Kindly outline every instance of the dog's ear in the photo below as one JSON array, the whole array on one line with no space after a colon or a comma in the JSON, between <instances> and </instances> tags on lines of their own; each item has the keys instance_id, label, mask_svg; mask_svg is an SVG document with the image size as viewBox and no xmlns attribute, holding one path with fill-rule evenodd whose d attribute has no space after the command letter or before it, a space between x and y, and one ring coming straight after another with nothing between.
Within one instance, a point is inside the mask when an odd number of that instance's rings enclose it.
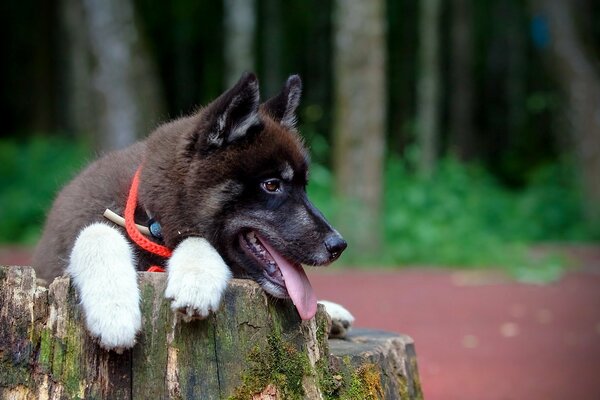
<instances>
[{"instance_id":1,"label":"dog's ear","mask_svg":"<svg viewBox=\"0 0 600 400\"><path fill-rule=\"evenodd\" d=\"M296 121L296 110L300 102L302 87L302 83L300 77L297 75L293 75L288 78L284 87L281 92L264 103L263 107L275 120L280 122L280 124L290 129L295 129Z\"/></svg>"},{"instance_id":2,"label":"dog's ear","mask_svg":"<svg viewBox=\"0 0 600 400\"><path fill-rule=\"evenodd\" d=\"M207 107L212 118L210 118L211 123L206 137L207 143L210 147L218 147L232 142L244 136L250 128L261 123L258 114L259 100L259 87L257 78L253 73L244 72L238 82L231 89L224 93Z\"/></svg>"}]
</instances>

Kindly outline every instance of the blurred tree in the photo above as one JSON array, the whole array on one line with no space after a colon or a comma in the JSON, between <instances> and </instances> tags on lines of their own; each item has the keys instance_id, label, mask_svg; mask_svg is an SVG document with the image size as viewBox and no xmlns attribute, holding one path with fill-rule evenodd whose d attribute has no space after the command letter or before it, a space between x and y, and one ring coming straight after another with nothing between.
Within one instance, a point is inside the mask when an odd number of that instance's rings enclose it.
<instances>
[{"instance_id":1,"label":"blurred tree","mask_svg":"<svg viewBox=\"0 0 600 400\"><path fill-rule=\"evenodd\" d=\"M417 115L418 143L420 154L418 169L421 174L427 176L431 175L435 169L437 161L440 136L440 67L439 55L440 53L439 38L441 4L441 0L421 0L420 7L419 64L420 68L417 86Z\"/></svg>"},{"instance_id":2,"label":"blurred tree","mask_svg":"<svg viewBox=\"0 0 600 400\"><path fill-rule=\"evenodd\" d=\"M61 0L60 5L62 28L65 38L63 52L63 56L66 66L62 78L65 82L65 120L67 128L71 131L81 135L89 135L92 139L98 128L95 102L96 98L93 94L93 86L91 82L91 64L83 4L80 0Z\"/></svg>"},{"instance_id":3,"label":"blurred tree","mask_svg":"<svg viewBox=\"0 0 600 400\"><path fill-rule=\"evenodd\" d=\"M37 134L47 134L56 129L61 103L58 95L60 86L55 77L60 69L59 59L56 55L56 46L59 41L56 25L57 9L57 0L24 0L20 1L0 1L0 36L4 38L1 43L3 59L0 65L0 116L2 123L1 137L17 134L21 135L33 132Z\"/></svg>"},{"instance_id":4,"label":"blurred tree","mask_svg":"<svg viewBox=\"0 0 600 400\"><path fill-rule=\"evenodd\" d=\"M224 52L226 73L225 74L225 83L228 88L236 83L243 71L255 71L254 43L256 20L256 9L254 0L224 0L224 40L225 48Z\"/></svg>"},{"instance_id":5,"label":"blurred tree","mask_svg":"<svg viewBox=\"0 0 600 400\"><path fill-rule=\"evenodd\" d=\"M336 0L335 4L334 33L335 37L334 50L334 94L335 98L334 145L335 192L343 201L343 213L338 222L342 231L358 254L377 250L380 245L380 225L382 193L382 172L383 167L386 113L385 94L385 51L384 0L365 1L359 0Z\"/></svg>"},{"instance_id":6,"label":"blurred tree","mask_svg":"<svg viewBox=\"0 0 600 400\"><path fill-rule=\"evenodd\" d=\"M507 105L506 117L507 123L507 131L511 133L505 141L508 148L516 148L520 138L526 134L525 127L527 117L526 102L527 80L526 82L527 64L526 44L527 40L527 19L522 17L525 15L523 5L520 1L511 0L501 4L502 10L498 13L511 23L506 24L506 42L507 73L505 87L505 102ZM550 135L546 133L546 140L550 139Z\"/></svg>"},{"instance_id":7,"label":"blurred tree","mask_svg":"<svg viewBox=\"0 0 600 400\"><path fill-rule=\"evenodd\" d=\"M124 147L152 129L162 114L162 99L155 69L136 26L132 0L62 0L61 4L63 25L66 39L68 67L65 72L65 78L67 85L67 120L70 127L76 132L91 133L95 146L103 151Z\"/></svg>"},{"instance_id":8,"label":"blurred tree","mask_svg":"<svg viewBox=\"0 0 600 400\"><path fill-rule=\"evenodd\" d=\"M387 2L386 6L388 47L387 52L388 95L389 123L387 147L390 153L403 154L407 146L414 141L415 131L415 100L416 94L414 77L418 68L414 55L418 46L418 20L415 16L419 8L419 2L407 0L393 0Z\"/></svg>"},{"instance_id":9,"label":"blurred tree","mask_svg":"<svg viewBox=\"0 0 600 400\"><path fill-rule=\"evenodd\" d=\"M262 0L261 5L262 20L266 23L264 23L261 31L262 61L263 68L261 78L261 85L267 97L273 95L281 88L284 78L282 75L282 68L283 56L282 51L283 39L281 5L280 0Z\"/></svg>"},{"instance_id":10,"label":"blurred tree","mask_svg":"<svg viewBox=\"0 0 600 400\"><path fill-rule=\"evenodd\" d=\"M451 69L450 96L450 151L463 161L469 161L474 157L475 153L473 122L473 97L474 93L473 83L473 57L471 0L452 0L451 27L451 56L450 65Z\"/></svg>"},{"instance_id":11,"label":"blurred tree","mask_svg":"<svg viewBox=\"0 0 600 400\"><path fill-rule=\"evenodd\" d=\"M575 25L576 9L578 2L558 0L544 0L535 2L535 7L542 12L547 20L550 36L550 48L552 55L553 63L557 76L567 97L568 105L568 119L572 129L573 136L585 198L585 207L588 217L595 222L600 222L600 77L595 68L597 64L586 47Z\"/></svg>"},{"instance_id":12,"label":"blurred tree","mask_svg":"<svg viewBox=\"0 0 600 400\"><path fill-rule=\"evenodd\" d=\"M156 60L170 116L178 116L184 113L190 113L200 104L207 104L225 90L224 21L223 1L203 1L175 0L160 3L153 0L134 0L141 22L139 26L147 35L152 55Z\"/></svg>"}]
</instances>

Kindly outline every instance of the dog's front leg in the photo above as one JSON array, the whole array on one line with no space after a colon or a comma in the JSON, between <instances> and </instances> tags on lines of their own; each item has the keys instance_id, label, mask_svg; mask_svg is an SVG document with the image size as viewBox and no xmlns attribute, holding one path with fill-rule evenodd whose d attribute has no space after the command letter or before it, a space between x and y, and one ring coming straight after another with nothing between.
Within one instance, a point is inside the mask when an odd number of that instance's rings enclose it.
<instances>
[{"instance_id":1,"label":"dog's front leg","mask_svg":"<svg viewBox=\"0 0 600 400\"><path fill-rule=\"evenodd\" d=\"M141 326L140 299L133 253L125 237L118 231L112 227L102 223L97 223L89 226L81 231L72 250L67 271L78 292L84 313L87 328L91 335L98 339L100 346L108 350L114 350L120 353L125 348L131 348L135 343L135 336Z\"/></svg>"},{"instance_id":2,"label":"dog's front leg","mask_svg":"<svg viewBox=\"0 0 600 400\"><path fill-rule=\"evenodd\" d=\"M173 310L182 314L183 319L187 322L196 318L205 318L212 312L217 311L223 294L231 277L231 272L219 254L204 238L192 237L184 240L176 247L167 265L168 281L165 296L173 300L171 306Z\"/></svg>"}]
</instances>

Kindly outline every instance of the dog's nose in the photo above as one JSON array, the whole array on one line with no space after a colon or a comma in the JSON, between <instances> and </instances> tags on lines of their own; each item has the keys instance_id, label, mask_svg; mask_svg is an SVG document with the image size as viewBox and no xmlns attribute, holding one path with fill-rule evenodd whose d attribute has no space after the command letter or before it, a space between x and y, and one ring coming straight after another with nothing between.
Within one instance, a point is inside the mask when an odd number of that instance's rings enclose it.
<instances>
[{"instance_id":1,"label":"dog's nose","mask_svg":"<svg viewBox=\"0 0 600 400\"><path fill-rule=\"evenodd\" d=\"M330 257L332 261L338 258L341 254L347 247L347 243L339 234L335 233L327 237L325 241L325 245L330 254Z\"/></svg>"}]
</instances>

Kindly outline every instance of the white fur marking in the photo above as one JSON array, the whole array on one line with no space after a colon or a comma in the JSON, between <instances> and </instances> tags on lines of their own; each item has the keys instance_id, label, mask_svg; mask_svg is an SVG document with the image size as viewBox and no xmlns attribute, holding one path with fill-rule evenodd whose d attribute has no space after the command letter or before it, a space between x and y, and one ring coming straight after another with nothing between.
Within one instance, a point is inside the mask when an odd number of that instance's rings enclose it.
<instances>
[{"instance_id":1,"label":"white fur marking","mask_svg":"<svg viewBox=\"0 0 600 400\"><path fill-rule=\"evenodd\" d=\"M245 135L249 128L259 123L258 109L259 97L258 86L256 82L248 83L249 94L252 98L251 111L243 119L233 126L227 138L227 142L230 143ZM208 139L214 144L220 146L223 142L223 135L227 121L230 117L231 112L243 101L242 96L239 94L234 96L225 110L217 119L217 131Z\"/></svg>"},{"instance_id":2,"label":"white fur marking","mask_svg":"<svg viewBox=\"0 0 600 400\"><path fill-rule=\"evenodd\" d=\"M167 270L168 279L165 297L173 299L171 306L173 310L182 311L184 320L189 321L195 317L206 318L210 312L217 311L223 294L231 277L230 270L216 250L204 238L192 237L184 240L177 246L168 262Z\"/></svg>"},{"instance_id":3,"label":"white fur marking","mask_svg":"<svg viewBox=\"0 0 600 400\"><path fill-rule=\"evenodd\" d=\"M106 349L119 351L134 346L136 333L141 328L140 298L135 267L135 261L129 244L119 231L103 223L95 223L82 230L77 239L72 250L67 271L78 291L85 316L87 328L93 337L98 338L100 345Z\"/></svg>"},{"instance_id":4,"label":"white fur marking","mask_svg":"<svg viewBox=\"0 0 600 400\"><path fill-rule=\"evenodd\" d=\"M253 125L257 125L260 121L259 117L257 112L252 112L245 118L232 128L231 132L228 138L228 142L231 142L245 135L249 128L253 126Z\"/></svg>"}]
</instances>

